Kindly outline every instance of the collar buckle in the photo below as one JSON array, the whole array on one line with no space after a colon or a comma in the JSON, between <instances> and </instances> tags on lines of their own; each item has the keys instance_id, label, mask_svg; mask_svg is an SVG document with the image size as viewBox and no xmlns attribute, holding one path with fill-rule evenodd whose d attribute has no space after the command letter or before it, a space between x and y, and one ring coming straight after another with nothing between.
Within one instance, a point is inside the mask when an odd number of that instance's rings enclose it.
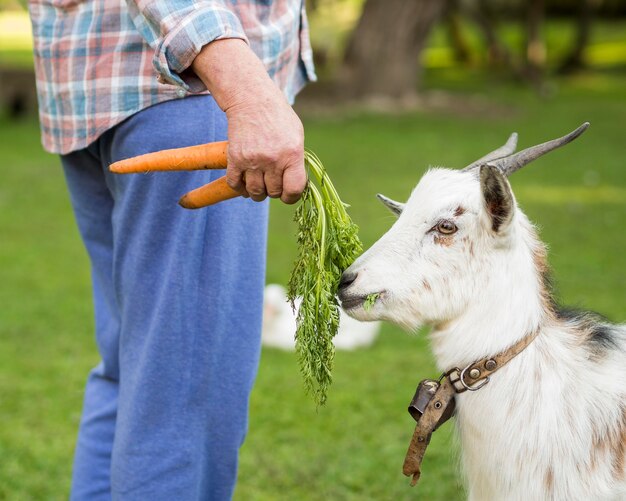
<instances>
[{"instance_id":1,"label":"collar buckle","mask_svg":"<svg viewBox=\"0 0 626 501\"><path fill-rule=\"evenodd\" d=\"M475 384L471 385L464 380L467 372L475 363L471 363L462 369L456 367L446 372L441 375L439 381L441 381L444 377L448 377L456 393L462 393L466 391L477 391L489 383L490 377L488 376L483 379L477 379Z\"/></svg>"}]
</instances>

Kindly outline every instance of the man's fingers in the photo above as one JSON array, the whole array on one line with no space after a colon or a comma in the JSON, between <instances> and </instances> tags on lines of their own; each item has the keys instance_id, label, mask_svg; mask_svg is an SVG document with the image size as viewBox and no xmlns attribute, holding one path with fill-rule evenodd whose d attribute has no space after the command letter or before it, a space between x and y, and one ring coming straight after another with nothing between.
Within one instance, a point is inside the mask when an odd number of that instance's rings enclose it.
<instances>
[{"instance_id":1,"label":"man's fingers","mask_svg":"<svg viewBox=\"0 0 626 501\"><path fill-rule=\"evenodd\" d=\"M267 195L271 198L280 198L282 194L283 188L283 179L282 172L276 169L272 169L264 173L264 179Z\"/></svg>"},{"instance_id":2,"label":"man's fingers","mask_svg":"<svg viewBox=\"0 0 626 501\"><path fill-rule=\"evenodd\" d=\"M247 192L254 201L260 201L264 200L267 196L263 173L258 170L247 170L245 177L245 188Z\"/></svg>"},{"instance_id":3,"label":"man's fingers","mask_svg":"<svg viewBox=\"0 0 626 501\"><path fill-rule=\"evenodd\" d=\"M283 187L281 197L282 201L287 204L293 204L299 200L303 191L306 188L307 180L306 174L303 163L301 165L288 168L283 172Z\"/></svg>"},{"instance_id":4,"label":"man's fingers","mask_svg":"<svg viewBox=\"0 0 626 501\"><path fill-rule=\"evenodd\" d=\"M234 190L238 192L245 192L245 179L244 175L242 171L232 166L232 165L229 159L229 165L226 171L226 176L227 184Z\"/></svg>"},{"instance_id":5,"label":"man's fingers","mask_svg":"<svg viewBox=\"0 0 626 501\"><path fill-rule=\"evenodd\" d=\"M272 198L280 198L285 204L292 204L298 201L307 183L307 179L303 161L300 161L283 170L274 164L273 168L267 168L263 170L259 168L245 169L239 170L233 163L229 163L226 176L228 185L243 196L251 198L255 201L263 201L268 195Z\"/></svg>"}]
</instances>

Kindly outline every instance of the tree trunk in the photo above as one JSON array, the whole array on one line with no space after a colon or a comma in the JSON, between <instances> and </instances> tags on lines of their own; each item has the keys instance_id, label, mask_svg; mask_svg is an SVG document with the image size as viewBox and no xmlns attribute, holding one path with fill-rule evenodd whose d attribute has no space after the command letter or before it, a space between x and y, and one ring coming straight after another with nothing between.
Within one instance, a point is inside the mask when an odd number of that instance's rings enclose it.
<instances>
[{"instance_id":1,"label":"tree trunk","mask_svg":"<svg viewBox=\"0 0 626 501\"><path fill-rule=\"evenodd\" d=\"M593 13L593 0L580 0L577 23L577 32L575 41L571 50L564 59L559 69L560 73L566 74L574 72L584 68L585 64L583 56L585 49L589 42Z\"/></svg>"},{"instance_id":2,"label":"tree trunk","mask_svg":"<svg viewBox=\"0 0 626 501\"><path fill-rule=\"evenodd\" d=\"M530 81L537 86L540 86L543 76L546 60L546 49L544 40L541 32L544 19L545 9L545 0L529 0L528 4L527 25L526 54L526 67L527 75Z\"/></svg>"},{"instance_id":3,"label":"tree trunk","mask_svg":"<svg viewBox=\"0 0 626 501\"><path fill-rule=\"evenodd\" d=\"M454 53L454 57L457 62L465 64L471 62L471 50L468 42L464 35L462 27L460 8L458 0L448 0L446 12L445 14L447 25L448 36Z\"/></svg>"},{"instance_id":4,"label":"tree trunk","mask_svg":"<svg viewBox=\"0 0 626 501\"><path fill-rule=\"evenodd\" d=\"M420 55L434 24L445 6L445 0L367 0L360 19L349 40L344 58L344 83L348 91L356 98L380 96L390 98L400 99L415 96L421 77L421 68Z\"/></svg>"},{"instance_id":5,"label":"tree trunk","mask_svg":"<svg viewBox=\"0 0 626 501\"><path fill-rule=\"evenodd\" d=\"M495 25L495 17L490 8L489 3L483 0L478 0L480 1L472 2L471 7L467 7L469 11L470 18L476 23L484 38L485 43L487 47L488 65L495 67L512 67L513 61L510 52L506 45L502 42L498 36Z\"/></svg>"}]
</instances>

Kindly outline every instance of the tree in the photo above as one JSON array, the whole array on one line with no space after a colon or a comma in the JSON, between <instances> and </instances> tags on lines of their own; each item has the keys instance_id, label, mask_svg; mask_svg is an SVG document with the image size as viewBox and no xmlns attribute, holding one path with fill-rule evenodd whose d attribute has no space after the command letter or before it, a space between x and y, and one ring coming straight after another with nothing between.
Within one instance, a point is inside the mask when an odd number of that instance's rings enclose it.
<instances>
[{"instance_id":1,"label":"tree","mask_svg":"<svg viewBox=\"0 0 626 501\"><path fill-rule=\"evenodd\" d=\"M526 43L526 74L529 80L538 87L540 86L545 68L546 58L546 50L545 41L542 35L542 28L545 16L545 0L529 0L527 4L527 20Z\"/></svg>"},{"instance_id":2,"label":"tree","mask_svg":"<svg viewBox=\"0 0 626 501\"><path fill-rule=\"evenodd\" d=\"M561 64L559 71L566 74L582 69L585 65L584 56L584 51L589 42L595 1L591 0L580 0L577 19L577 30L575 39L572 47Z\"/></svg>"},{"instance_id":3,"label":"tree","mask_svg":"<svg viewBox=\"0 0 626 501\"><path fill-rule=\"evenodd\" d=\"M460 7L459 0L447 0L447 5L445 13L445 19L447 27L448 37L454 53L455 60L460 63L468 63L472 60L471 49L468 42L463 33L461 18L462 15Z\"/></svg>"},{"instance_id":4,"label":"tree","mask_svg":"<svg viewBox=\"0 0 626 501\"><path fill-rule=\"evenodd\" d=\"M442 12L446 2L442 0L367 0L360 19L348 43L344 57L343 80L345 88L353 97L360 98L381 96L398 99L411 98L416 94L418 85L421 79L421 69L420 56L433 26Z\"/></svg>"},{"instance_id":5,"label":"tree","mask_svg":"<svg viewBox=\"0 0 626 501\"><path fill-rule=\"evenodd\" d=\"M498 35L496 28L496 17L492 5L487 0L478 0L464 5L469 17L478 27L484 39L487 50L487 60L489 65L493 67L513 67L513 59L507 46L501 40Z\"/></svg>"}]
</instances>

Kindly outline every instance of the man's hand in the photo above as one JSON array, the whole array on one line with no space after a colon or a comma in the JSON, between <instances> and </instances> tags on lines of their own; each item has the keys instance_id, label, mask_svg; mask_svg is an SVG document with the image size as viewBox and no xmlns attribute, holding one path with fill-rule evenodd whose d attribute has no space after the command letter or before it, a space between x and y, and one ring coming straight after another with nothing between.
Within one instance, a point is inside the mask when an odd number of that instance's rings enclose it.
<instances>
[{"instance_id":1,"label":"man's hand","mask_svg":"<svg viewBox=\"0 0 626 501\"><path fill-rule=\"evenodd\" d=\"M192 69L203 81L219 105L226 113L228 120L228 157L227 180L231 187L256 201L264 200L268 196L281 199L284 203L296 203L306 185L306 175L304 167L304 134L302 124L282 93L269 77L262 63L245 43L238 39L226 39L213 42L204 47L192 64Z\"/></svg>"}]
</instances>

